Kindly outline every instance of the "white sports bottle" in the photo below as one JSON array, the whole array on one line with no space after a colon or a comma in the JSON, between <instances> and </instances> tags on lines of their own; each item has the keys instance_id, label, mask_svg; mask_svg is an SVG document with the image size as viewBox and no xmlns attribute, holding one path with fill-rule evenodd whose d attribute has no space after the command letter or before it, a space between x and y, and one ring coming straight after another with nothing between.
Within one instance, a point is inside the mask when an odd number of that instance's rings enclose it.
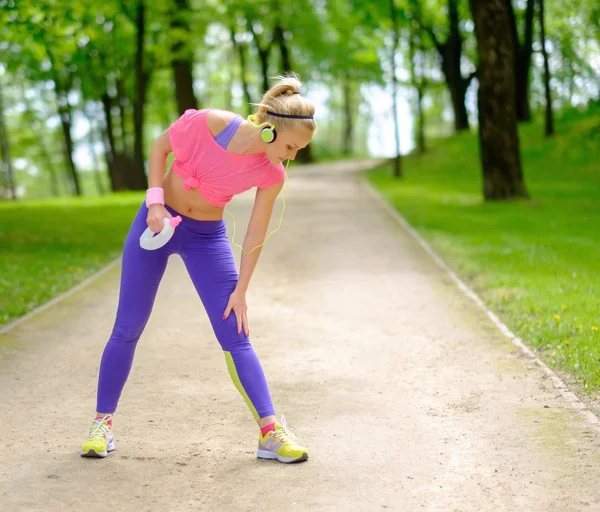
<instances>
[{"instance_id":1,"label":"white sports bottle","mask_svg":"<svg viewBox=\"0 0 600 512\"><path fill-rule=\"evenodd\" d=\"M165 225L161 232L155 235L149 226L140 237L140 245L143 249L150 250L155 250L165 245L170 240L174 233L174 231L177 226L182 220L180 216L177 216L169 219L165 217L163 220Z\"/></svg>"}]
</instances>

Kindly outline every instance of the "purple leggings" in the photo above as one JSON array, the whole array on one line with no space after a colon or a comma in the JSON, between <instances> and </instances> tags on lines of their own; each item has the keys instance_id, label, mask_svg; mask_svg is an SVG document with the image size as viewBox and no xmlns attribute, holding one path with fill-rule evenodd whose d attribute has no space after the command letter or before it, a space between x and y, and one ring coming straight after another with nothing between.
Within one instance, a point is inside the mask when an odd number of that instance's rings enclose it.
<instances>
[{"instance_id":1,"label":"purple leggings","mask_svg":"<svg viewBox=\"0 0 600 512\"><path fill-rule=\"evenodd\" d=\"M158 250L150 251L140 248L139 239L146 227L147 207L143 203L133 222L124 245L119 301L115 324L102 356L99 374L97 401L97 411L103 413L114 413L132 366L136 345L149 319L160 282L166 269L168 258L173 254L179 254L183 261L205 308L215 334L224 352L228 369L235 386L242 395L256 420L275 413L263 370L247 336L243 332L238 335L236 318L233 310L225 321L222 317L230 296L237 284L238 274L233 254L228 240L224 221L198 221L184 216L169 242ZM167 206L167 210L174 216L179 214Z\"/></svg>"}]
</instances>

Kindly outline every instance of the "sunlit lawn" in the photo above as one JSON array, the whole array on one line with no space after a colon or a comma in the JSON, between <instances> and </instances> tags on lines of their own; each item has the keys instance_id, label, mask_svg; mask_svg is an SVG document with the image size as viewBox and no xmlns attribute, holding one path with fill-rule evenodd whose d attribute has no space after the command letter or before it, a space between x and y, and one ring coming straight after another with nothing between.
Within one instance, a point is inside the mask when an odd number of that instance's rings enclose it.
<instances>
[{"instance_id":1,"label":"sunlit lawn","mask_svg":"<svg viewBox=\"0 0 600 512\"><path fill-rule=\"evenodd\" d=\"M143 200L143 194L119 194L105 197L35 201L3 201L0 206L0 324L10 321L28 312L76 284L100 269L120 254L125 236L136 212Z\"/></svg>"},{"instance_id":2,"label":"sunlit lawn","mask_svg":"<svg viewBox=\"0 0 600 512\"><path fill-rule=\"evenodd\" d=\"M520 133L523 168L531 200L488 204L482 201L478 142L474 133L432 142L427 156L405 158L405 178L393 180L389 164L373 172L368 176L380 191L442 256L454 270L472 286L511 329L539 352L548 364L573 373L590 393L600 388L600 229L600 108L585 113L571 112L557 119L557 137L545 140L540 123L522 127Z\"/></svg>"}]
</instances>

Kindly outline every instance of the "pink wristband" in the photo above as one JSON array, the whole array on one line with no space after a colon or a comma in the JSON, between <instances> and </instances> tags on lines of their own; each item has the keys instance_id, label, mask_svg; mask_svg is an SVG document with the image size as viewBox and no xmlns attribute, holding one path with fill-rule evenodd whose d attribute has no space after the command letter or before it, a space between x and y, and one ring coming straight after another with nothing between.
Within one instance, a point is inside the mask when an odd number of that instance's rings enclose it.
<instances>
[{"instance_id":1,"label":"pink wristband","mask_svg":"<svg viewBox=\"0 0 600 512\"><path fill-rule=\"evenodd\" d=\"M152 187L147 190L146 197L146 206L148 207L153 204L159 204L164 205L164 192L163 188L157 187Z\"/></svg>"}]
</instances>

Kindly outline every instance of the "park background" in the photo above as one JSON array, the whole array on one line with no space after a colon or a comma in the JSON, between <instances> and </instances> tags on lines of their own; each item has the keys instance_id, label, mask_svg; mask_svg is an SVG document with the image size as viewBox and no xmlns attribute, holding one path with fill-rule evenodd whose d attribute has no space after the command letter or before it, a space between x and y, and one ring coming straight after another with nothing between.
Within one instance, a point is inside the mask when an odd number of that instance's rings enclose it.
<instances>
[{"instance_id":1,"label":"park background","mask_svg":"<svg viewBox=\"0 0 600 512\"><path fill-rule=\"evenodd\" d=\"M290 179L307 164L376 157L382 163L364 175L486 303L545 362L593 401L600 386L600 205L600 6L593 0L456 0L294 1L189 0L76 2L0 0L0 148L2 172L0 186L0 322L6 326L91 276L119 256L126 231L145 193L147 159L151 142L187 108L225 107L246 116L275 76L294 70L305 83L303 94L315 104L318 129L314 140L291 167Z\"/></svg>"}]
</instances>

